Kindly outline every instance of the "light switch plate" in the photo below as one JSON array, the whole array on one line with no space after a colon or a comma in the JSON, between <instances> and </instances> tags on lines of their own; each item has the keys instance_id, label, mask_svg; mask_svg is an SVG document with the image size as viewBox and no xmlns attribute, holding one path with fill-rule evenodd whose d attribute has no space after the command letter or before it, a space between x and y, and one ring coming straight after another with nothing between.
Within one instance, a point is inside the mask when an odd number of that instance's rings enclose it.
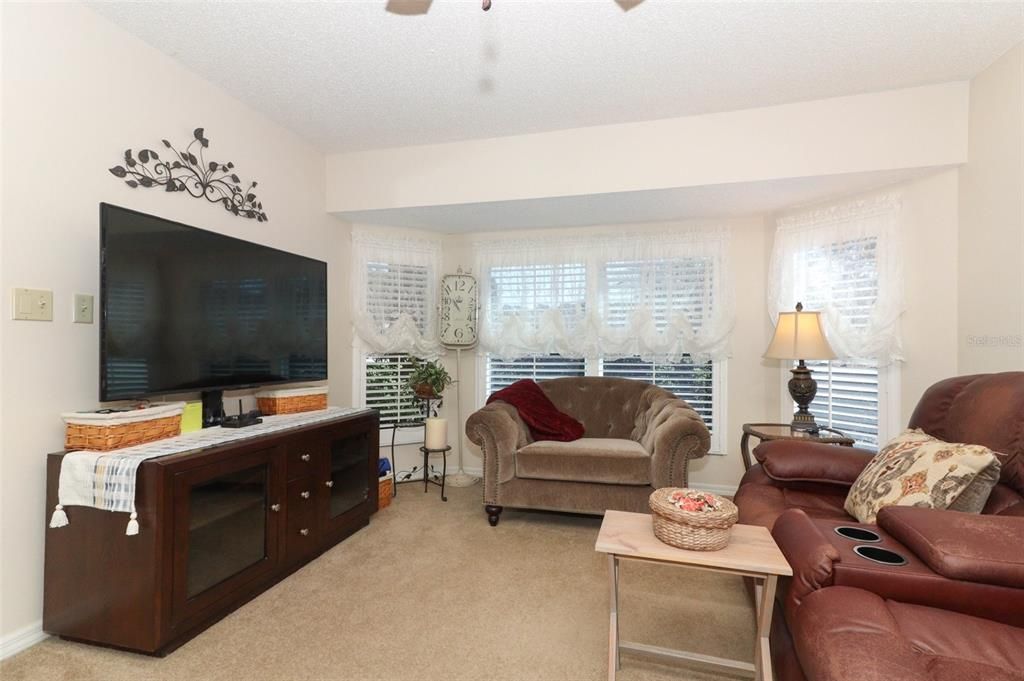
<instances>
[{"instance_id":1,"label":"light switch plate","mask_svg":"<svg viewBox=\"0 0 1024 681\"><path fill-rule=\"evenodd\" d=\"M43 290L17 288L13 289L13 320L53 321L53 291Z\"/></svg>"},{"instance_id":2,"label":"light switch plate","mask_svg":"<svg viewBox=\"0 0 1024 681\"><path fill-rule=\"evenodd\" d=\"M74 299L73 322L76 323L90 324L94 322L93 313L93 306L94 296L86 294L75 294Z\"/></svg>"}]
</instances>

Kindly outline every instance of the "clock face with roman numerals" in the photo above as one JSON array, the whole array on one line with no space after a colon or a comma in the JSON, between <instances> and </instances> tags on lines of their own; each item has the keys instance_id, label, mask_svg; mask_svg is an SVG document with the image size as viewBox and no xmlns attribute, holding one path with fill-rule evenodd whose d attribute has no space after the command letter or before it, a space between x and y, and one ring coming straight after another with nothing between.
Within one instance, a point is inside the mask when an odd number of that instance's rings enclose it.
<instances>
[{"instance_id":1,"label":"clock face with roman numerals","mask_svg":"<svg viewBox=\"0 0 1024 681\"><path fill-rule=\"evenodd\" d=\"M467 274L443 275L441 283L441 299L439 320L440 326L440 340L443 345L455 347L466 347L474 345L477 341L477 322L478 292L476 278Z\"/></svg>"}]
</instances>

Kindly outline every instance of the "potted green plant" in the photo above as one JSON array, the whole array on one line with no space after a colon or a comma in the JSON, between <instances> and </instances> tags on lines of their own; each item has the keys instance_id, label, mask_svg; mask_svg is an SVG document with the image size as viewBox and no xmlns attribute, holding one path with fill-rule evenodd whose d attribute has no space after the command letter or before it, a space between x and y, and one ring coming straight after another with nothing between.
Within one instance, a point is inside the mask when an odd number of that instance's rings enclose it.
<instances>
[{"instance_id":1,"label":"potted green plant","mask_svg":"<svg viewBox=\"0 0 1024 681\"><path fill-rule=\"evenodd\" d=\"M408 382L416 396L423 399L439 398L444 390L454 382L445 368L435 361L414 359L413 364L413 369L409 377Z\"/></svg>"}]
</instances>

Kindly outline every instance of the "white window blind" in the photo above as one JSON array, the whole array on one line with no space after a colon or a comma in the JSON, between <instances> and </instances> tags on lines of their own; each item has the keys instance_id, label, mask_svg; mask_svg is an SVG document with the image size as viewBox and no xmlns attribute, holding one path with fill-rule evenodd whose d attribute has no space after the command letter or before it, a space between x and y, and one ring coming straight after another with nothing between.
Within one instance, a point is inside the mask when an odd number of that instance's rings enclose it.
<instances>
[{"instance_id":1,"label":"white window blind","mask_svg":"<svg viewBox=\"0 0 1024 681\"><path fill-rule=\"evenodd\" d=\"M566 377L577 377L585 375L585 360L565 358L555 355L505 361L488 356L486 382L488 395L508 386L521 379L543 380Z\"/></svg>"},{"instance_id":2,"label":"white window blind","mask_svg":"<svg viewBox=\"0 0 1024 681\"><path fill-rule=\"evenodd\" d=\"M412 319L420 333L426 333L427 316L430 305L426 298L429 288L430 270L425 266L371 262L367 264L367 311L379 326L385 327L398 321L401 315L407 315Z\"/></svg>"},{"instance_id":3,"label":"white window blind","mask_svg":"<svg viewBox=\"0 0 1024 681\"><path fill-rule=\"evenodd\" d=\"M818 424L839 430L856 441L858 447L877 449L879 444L880 381L878 367L872 364L835 360L831 361L808 361L807 365L812 371L818 386L816 397L809 408Z\"/></svg>"},{"instance_id":4,"label":"white window blind","mask_svg":"<svg viewBox=\"0 0 1024 681\"><path fill-rule=\"evenodd\" d=\"M663 363L645 362L638 358L625 358L612 361L602 361L600 367L601 375L639 380L654 384L669 391L689 403L692 408L700 414L709 430L714 433L713 362L693 363L687 358L685 362L673 363Z\"/></svg>"},{"instance_id":5,"label":"white window blind","mask_svg":"<svg viewBox=\"0 0 1024 681\"><path fill-rule=\"evenodd\" d=\"M647 261L615 261L606 263L603 269L606 311L605 320L611 326L627 328L638 308L648 311L658 332L665 330L675 317L684 316L692 328L699 329L710 313L713 303L714 261L709 257L679 257L670 259Z\"/></svg>"},{"instance_id":6,"label":"white window blind","mask_svg":"<svg viewBox=\"0 0 1024 681\"><path fill-rule=\"evenodd\" d=\"M808 309L822 309L828 306L843 319L848 328L865 329L870 322L870 316L878 295L877 236L844 240L805 251L801 255L803 301ZM843 360L806 362L819 386L816 396L809 408L818 423L841 431L856 440L857 446L877 450L879 435L879 384L877 363Z\"/></svg>"},{"instance_id":7,"label":"white window blind","mask_svg":"<svg viewBox=\"0 0 1024 681\"><path fill-rule=\"evenodd\" d=\"M598 360L638 356L647 361L672 362L688 355L703 360L720 360L729 356L728 340L734 322L728 263L728 230L713 227L681 228L675 230L637 234L603 234L527 239L487 239L474 243L475 265L485 307L481 316L480 345L482 352L506 359L552 355Z\"/></svg>"},{"instance_id":8,"label":"white window blind","mask_svg":"<svg viewBox=\"0 0 1024 681\"><path fill-rule=\"evenodd\" d=\"M422 402L415 397L408 384L408 379L413 369L413 358L408 355L400 353L391 353L365 356L365 406L376 409L380 412L380 424L385 425L417 420L423 417Z\"/></svg>"},{"instance_id":9,"label":"white window blind","mask_svg":"<svg viewBox=\"0 0 1024 681\"><path fill-rule=\"evenodd\" d=\"M442 265L440 241L402 237L383 230L360 229L353 229L353 244L351 293L354 301L353 324L357 337L368 352L379 354L407 353L422 358L436 358L442 351L437 339L437 287Z\"/></svg>"}]
</instances>

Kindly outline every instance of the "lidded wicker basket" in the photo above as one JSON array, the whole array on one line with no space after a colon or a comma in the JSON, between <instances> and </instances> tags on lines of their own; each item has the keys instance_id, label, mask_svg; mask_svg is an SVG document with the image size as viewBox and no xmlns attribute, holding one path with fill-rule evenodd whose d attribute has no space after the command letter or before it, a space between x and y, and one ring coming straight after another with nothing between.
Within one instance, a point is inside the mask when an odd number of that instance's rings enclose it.
<instances>
[{"instance_id":1,"label":"lidded wicker basket","mask_svg":"<svg viewBox=\"0 0 1024 681\"><path fill-rule=\"evenodd\" d=\"M711 493L687 488L661 488L650 494L649 503L652 512L654 534L662 542L681 549L704 551L712 551L724 548L729 542L730 527L738 520L738 509L731 501ZM673 496L706 501L705 510L685 510L674 503Z\"/></svg>"},{"instance_id":2,"label":"lidded wicker basket","mask_svg":"<svg viewBox=\"0 0 1024 681\"><path fill-rule=\"evenodd\" d=\"M65 448L69 451L111 451L180 435L182 415L185 405L184 401L119 412L108 413L80 412L61 414L66 425L65 438Z\"/></svg>"},{"instance_id":3,"label":"lidded wicker basket","mask_svg":"<svg viewBox=\"0 0 1024 681\"><path fill-rule=\"evenodd\" d=\"M297 413L309 411L323 410L327 408L328 387L319 387L284 389L262 391L256 394L257 406L262 415L275 415Z\"/></svg>"}]
</instances>

